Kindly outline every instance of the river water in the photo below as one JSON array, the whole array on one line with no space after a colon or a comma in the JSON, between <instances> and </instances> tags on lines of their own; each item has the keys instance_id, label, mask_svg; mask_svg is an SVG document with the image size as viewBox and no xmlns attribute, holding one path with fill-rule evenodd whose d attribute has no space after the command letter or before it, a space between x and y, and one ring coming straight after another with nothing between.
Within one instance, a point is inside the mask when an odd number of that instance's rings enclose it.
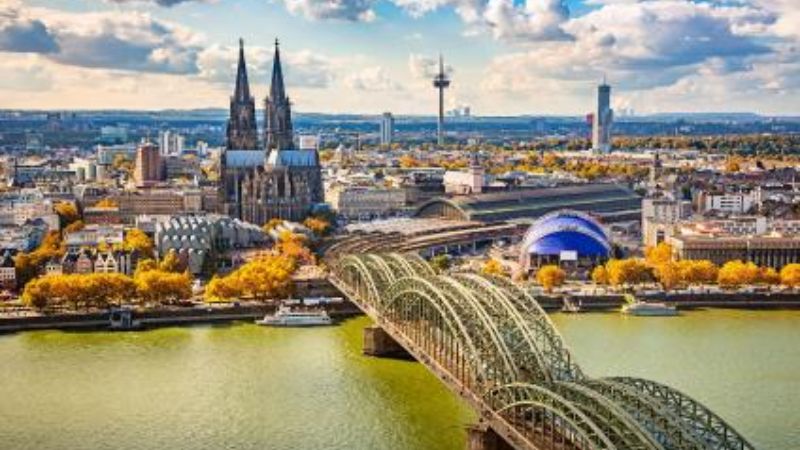
<instances>
[{"instance_id":1,"label":"river water","mask_svg":"<svg viewBox=\"0 0 800 450\"><path fill-rule=\"evenodd\" d=\"M0 449L122 449L225 449L460 450L464 448L464 427L474 419L473 414L418 363L362 357L361 330L369 321L359 317L336 327L309 329L275 329L246 324L169 328L127 333L41 331L0 336ZM592 375L636 375L666 382L706 403L751 439L758 448L771 450L800 448L800 312L701 311L674 318L626 318L616 314L557 315L553 317L583 368Z\"/></svg>"}]
</instances>

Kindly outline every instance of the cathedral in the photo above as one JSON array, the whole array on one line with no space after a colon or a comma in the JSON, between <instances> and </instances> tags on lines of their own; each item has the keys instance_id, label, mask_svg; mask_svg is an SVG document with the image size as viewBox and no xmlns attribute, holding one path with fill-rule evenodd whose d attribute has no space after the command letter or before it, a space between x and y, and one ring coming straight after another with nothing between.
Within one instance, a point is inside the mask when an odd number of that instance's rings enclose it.
<instances>
[{"instance_id":1,"label":"cathedral","mask_svg":"<svg viewBox=\"0 0 800 450\"><path fill-rule=\"evenodd\" d=\"M235 88L230 101L230 117L227 125L226 148L221 154L219 163L220 171L219 197L220 213L256 224L262 224L274 218L298 221L306 217L314 204L323 202L323 191L319 159L316 149L296 148L294 144L290 101L286 94L277 39L275 45L270 91L265 100L263 136L259 144L254 97L250 93L243 44L240 39L240 46Z\"/></svg>"}]
</instances>

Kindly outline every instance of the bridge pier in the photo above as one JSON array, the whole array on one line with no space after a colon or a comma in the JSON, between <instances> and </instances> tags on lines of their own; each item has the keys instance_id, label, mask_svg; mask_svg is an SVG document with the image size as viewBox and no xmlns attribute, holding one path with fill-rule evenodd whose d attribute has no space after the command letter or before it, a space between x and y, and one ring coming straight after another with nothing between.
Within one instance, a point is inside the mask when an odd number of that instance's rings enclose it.
<instances>
[{"instance_id":1,"label":"bridge pier","mask_svg":"<svg viewBox=\"0 0 800 450\"><path fill-rule=\"evenodd\" d=\"M513 450L513 447L507 443L493 430L487 425L479 423L480 424L471 425L467 427L467 450Z\"/></svg>"},{"instance_id":2,"label":"bridge pier","mask_svg":"<svg viewBox=\"0 0 800 450\"><path fill-rule=\"evenodd\" d=\"M379 357L397 357L408 358L409 355L402 346L395 341L388 333L379 326L374 325L363 329L363 352L365 355Z\"/></svg>"}]
</instances>

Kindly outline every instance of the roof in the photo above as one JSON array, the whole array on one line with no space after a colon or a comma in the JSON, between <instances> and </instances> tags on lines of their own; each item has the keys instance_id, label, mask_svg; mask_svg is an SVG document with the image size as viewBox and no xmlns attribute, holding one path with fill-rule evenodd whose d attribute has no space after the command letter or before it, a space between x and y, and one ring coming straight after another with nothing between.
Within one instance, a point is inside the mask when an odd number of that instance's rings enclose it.
<instances>
[{"instance_id":1,"label":"roof","mask_svg":"<svg viewBox=\"0 0 800 450\"><path fill-rule=\"evenodd\" d=\"M618 216L622 213L641 214L641 197L630 189L622 185L609 183L596 183L565 186L549 188L517 189L495 193L477 194L448 198L436 198L422 205L416 213L416 217L433 217L448 216L459 217L463 220L477 220L487 222L521 219L536 219L549 213L565 208L595 214L601 216Z\"/></svg>"},{"instance_id":2,"label":"roof","mask_svg":"<svg viewBox=\"0 0 800 450\"><path fill-rule=\"evenodd\" d=\"M295 167L312 167L317 165L317 156L315 150L273 150L270 154L267 161L268 165L274 166Z\"/></svg>"},{"instance_id":3,"label":"roof","mask_svg":"<svg viewBox=\"0 0 800 450\"><path fill-rule=\"evenodd\" d=\"M229 150L224 153L225 161L225 165L230 168L249 168L262 166L264 163L264 150Z\"/></svg>"},{"instance_id":4,"label":"roof","mask_svg":"<svg viewBox=\"0 0 800 450\"><path fill-rule=\"evenodd\" d=\"M548 255L559 255L565 251L576 251L579 257L607 257L611 249L607 232L603 228L596 220L585 214L575 211L563 210L545 216L535 222L528 230L523 239L520 251L527 254Z\"/></svg>"}]
</instances>

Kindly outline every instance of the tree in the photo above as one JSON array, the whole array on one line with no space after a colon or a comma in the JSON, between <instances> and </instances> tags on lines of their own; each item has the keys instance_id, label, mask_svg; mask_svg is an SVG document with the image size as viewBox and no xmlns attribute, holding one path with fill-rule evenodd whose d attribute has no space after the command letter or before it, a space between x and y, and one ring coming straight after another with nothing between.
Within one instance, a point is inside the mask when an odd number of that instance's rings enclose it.
<instances>
[{"instance_id":1,"label":"tree","mask_svg":"<svg viewBox=\"0 0 800 450\"><path fill-rule=\"evenodd\" d=\"M262 228L265 233L269 233L270 232L278 226L284 223L284 220L279 218L274 218L269 220L266 224L264 224Z\"/></svg>"},{"instance_id":2,"label":"tree","mask_svg":"<svg viewBox=\"0 0 800 450\"><path fill-rule=\"evenodd\" d=\"M95 207L117 207L119 206L117 202L110 198L104 198L100 200L95 204Z\"/></svg>"},{"instance_id":3,"label":"tree","mask_svg":"<svg viewBox=\"0 0 800 450\"><path fill-rule=\"evenodd\" d=\"M792 263L794 264L789 264L783 267L780 274L781 283L787 287L796 288L800 287L800 264L796 263Z\"/></svg>"},{"instance_id":4,"label":"tree","mask_svg":"<svg viewBox=\"0 0 800 450\"><path fill-rule=\"evenodd\" d=\"M551 292L556 287L563 285L566 278L566 272L557 265L546 265L539 269L536 276L537 282L543 286L547 292Z\"/></svg>"},{"instance_id":5,"label":"tree","mask_svg":"<svg viewBox=\"0 0 800 450\"><path fill-rule=\"evenodd\" d=\"M669 262L673 261L673 246L664 242L660 242L656 247L648 247L645 251L645 259L647 263L653 267Z\"/></svg>"},{"instance_id":6,"label":"tree","mask_svg":"<svg viewBox=\"0 0 800 450\"><path fill-rule=\"evenodd\" d=\"M760 267L757 282L768 285L777 285L781 283L781 278L778 272L774 268L768 267Z\"/></svg>"},{"instance_id":7,"label":"tree","mask_svg":"<svg viewBox=\"0 0 800 450\"><path fill-rule=\"evenodd\" d=\"M71 233L80 231L84 229L85 227L85 223L81 220L76 220L70 224L65 227L64 230L65 233Z\"/></svg>"},{"instance_id":8,"label":"tree","mask_svg":"<svg viewBox=\"0 0 800 450\"><path fill-rule=\"evenodd\" d=\"M277 252L287 258L289 258L302 263L310 264L314 264L316 259L314 255L307 246L307 239L304 235L293 233L287 230L280 233L276 247Z\"/></svg>"},{"instance_id":9,"label":"tree","mask_svg":"<svg viewBox=\"0 0 800 450\"><path fill-rule=\"evenodd\" d=\"M682 281L688 284L707 284L717 282L719 268L714 263L709 260L682 260L677 263Z\"/></svg>"},{"instance_id":10,"label":"tree","mask_svg":"<svg viewBox=\"0 0 800 450\"><path fill-rule=\"evenodd\" d=\"M492 258L485 262L481 270L483 274L487 275L500 276L506 276L507 273L504 267L500 261L494 258Z\"/></svg>"},{"instance_id":11,"label":"tree","mask_svg":"<svg viewBox=\"0 0 800 450\"><path fill-rule=\"evenodd\" d=\"M150 258L143 258L138 261L137 266L135 271L136 273L149 271L158 269L158 265L156 261Z\"/></svg>"},{"instance_id":12,"label":"tree","mask_svg":"<svg viewBox=\"0 0 800 450\"><path fill-rule=\"evenodd\" d=\"M68 202L59 202L54 205L54 209L58 216L59 216L61 229L72 223L80 219L80 215L74 203Z\"/></svg>"},{"instance_id":13,"label":"tree","mask_svg":"<svg viewBox=\"0 0 800 450\"><path fill-rule=\"evenodd\" d=\"M20 253L14 258L18 285L23 286L29 281L38 275L46 262L52 258L60 258L64 255L65 251L59 231L52 230L47 233L38 247L32 253Z\"/></svg>"},{"instance_id":14,"label":"tree","mask_svg":"<svg viewBox=\"0 0 800 450\"><path fill-rule=\"evenodd\" d=\"M262 300L287 296L293 292L294 287L292 276L297 267L294 259L279 255L270 255L247 263L226 277L214 276L207 286L204 297L207 302L221 301L244 296L250 296Z\"/></svg>"},{"instance_id":15,"label":"tree","mask_svg":"<svg viewBox=\"0 0 800 450\"><path fill-rule=\"evenodd\" d=\"M145 301L155 303L172 303L176 301L190 298L192 294L191 284L192 279L188 272L180 273L167 272L159 270L150 270L146 271L137 271L134 279L139 296Z\"/></svg>"},{"instance_id":16,"label":"tree","mask_svg":"<svg viewBox=\"0 0 800 450\"><path fill-rule=\"evenodd\" d=\"M128 251L137 251L142 257L152 258L154 245L152 240L142 231L136 228L133 228L127 232L124 239L123 248Z\"/></svg>"},{"instance_id":17,"label":"tree","mask_svg":"<svg viewBox=\"0 0 800 450\"><path fill-rule=\"evenodd\" d=\"M760 272L759 268L755 264L751 262L746 263L739 260L726 262L719 270L718 275L718 282L721 286L733 288L742 285L754 284L758 279Z\"/></svg>"},{"instance_id":18,"label":"tree","mask_svg":"<svg viewBox=\"0 0 800 450\"><path fill-rule=\"evenodd\" d=\"M606 269L610 285L618 286L626 284L637 284L650 280L650 271L645 262L639 259L612 259L607 264Z\"/></svg>"},{"instance_id":19,"label":"tree","mask_svg":"<svg viewBox=\"0 0 800 450\"><path fill-rule=\"evenodd\" d=\"M327 235L331 228L331 224L326 220L322 218L312 216L305 219L303 223L306 227L310 229L316 235L320 237Z\"/></svg>"},{"instance_id":20,"label":"tree","mask_svg":"<svg viewBox=\"0 0 800 450\"><path fill-rule=\"evenodd\" d=\"M166 272L171 272L175 273L184 271L186 268L178 256L177 252L173 249L170 249L158 265L158 270Z\"/></svg>"},{"instance_id":21,"label":"tree","mask_svg":"<svg viewBox=\"0 0 800 450\"><path fill-rule=\"evenodd\" d=\"M437 255L432 257L429 262L431 266L437 274L446 271L450 267L451 261L449 255L444 254L442 255Z\"/></svg>"},{"instance_id":22,"label":"tree","mask_svg":"<svg viewBox=\"0 0 800 450\"><path fill-rule=\"evenodd\" d=\"M609 284L608 274L606 269L604 265L599 265L594 268L591 274L591 278L594 283L601 285L605 285Z\"/></svg>"},{"instance_id":23,"label":"tree","mask_svg":"<svg viewBox=\"0 0 800 450\"><path fill-rule=\"evenodd\" d=\"M669 291L681 284L683 280L679 264L672 261L663 262L654 267L653 270L654 275L665 291Z\"/></svg>"}]
</instances>

